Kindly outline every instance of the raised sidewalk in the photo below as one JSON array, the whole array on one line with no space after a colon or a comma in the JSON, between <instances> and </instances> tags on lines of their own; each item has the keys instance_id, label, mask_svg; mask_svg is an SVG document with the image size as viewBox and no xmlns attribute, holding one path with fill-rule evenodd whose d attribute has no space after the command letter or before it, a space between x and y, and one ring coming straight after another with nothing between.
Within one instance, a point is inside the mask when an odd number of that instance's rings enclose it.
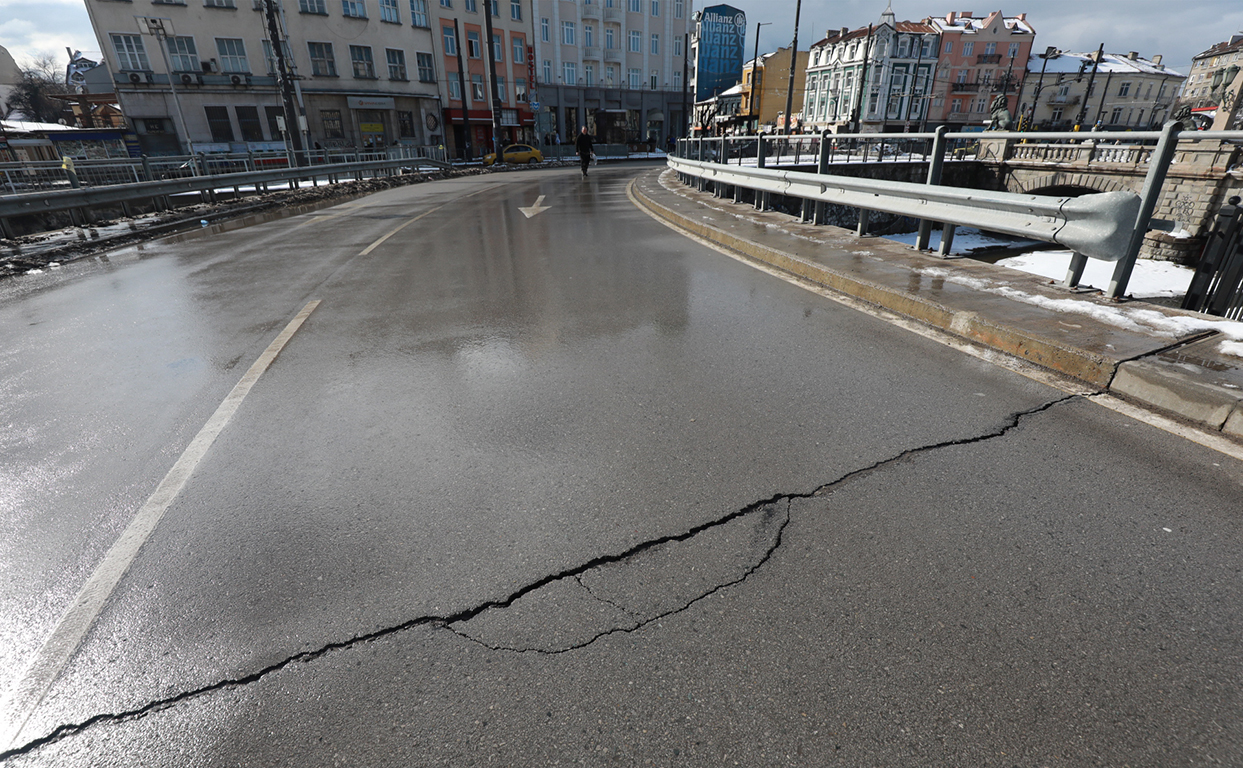
<instances>
[{"instance_id":1,"label":"raised sidewalk","mask_svg":"<svg viewBox=\"0 0 1243 768\"><path fill-rule=\"evenodd\" d=\"M1224 353L1222 344L1232 344L1243 356L1243 324L1136 301L1113 302L1094 292L1076 292L1059 288L1046 278L967 259L945 260L878 237L857 238L853 232L836 227L802 224L786 214L756 210L682 185L671 170L658 170L641 175L634 183L635 197L647 211L681 229L749 258L1014 356L1243 443L1243 357Z\"/></svg>"}]
</instances>

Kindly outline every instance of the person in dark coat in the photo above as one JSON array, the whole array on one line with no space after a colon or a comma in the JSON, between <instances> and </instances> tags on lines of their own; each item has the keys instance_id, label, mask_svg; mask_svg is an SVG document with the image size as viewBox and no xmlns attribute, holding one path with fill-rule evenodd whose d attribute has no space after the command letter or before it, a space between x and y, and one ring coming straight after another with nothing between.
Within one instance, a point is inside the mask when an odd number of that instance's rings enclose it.
<instances>
[{"instance_id":1,"label":"person in dark coat","mask_svg":"<svg viewBox=\"0 0 1243 768\"><path fill-rule=\"evenodd\" d=\"M588 175L588 168L593 152L593 140L588 131L587 127L583 126L575 142L575 147L580 159L582 175L585 179Z\"/></svg>"}]
</instances>

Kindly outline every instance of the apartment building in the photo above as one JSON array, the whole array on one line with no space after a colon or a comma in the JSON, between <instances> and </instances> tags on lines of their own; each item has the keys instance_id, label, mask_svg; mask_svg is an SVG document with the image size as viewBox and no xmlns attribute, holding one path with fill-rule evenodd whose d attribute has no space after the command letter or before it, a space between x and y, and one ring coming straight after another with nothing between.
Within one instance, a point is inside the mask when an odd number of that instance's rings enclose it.
<instances>
[{"instance_id":1,"label":"apartment building","mask_svg":"<svg viewBox=\"0 0 1243 768\"><path fill-rule=\"evenodd\" d=\"M1185 84L1184 92L1179 100L1179 104L1201 109L1218 106L1226 85L1236 76L1243 64L1243 31L1231 36L1230 40L1219 43L1195 56Z\"/></svg>"},{"instance_id":2,"label":"apartment building","mask_svg":"<svg viewBox=\"0 0 1243 768\"><path fill-rule=\"evenodd\" d=\"M940 36L940 50L927 121L929 126L945 124L952 130L983 126L990 120L992 102L999 95L1005 95L1012 115L1017 115L1020 88L1025 74L1036 34L1025 13L1006 18L1000 10L979 19L969 12L950 12L944 17L924 19Z\"/></svg>"},{"instance_id":3,"label":"apartment building","mask_svg":"<svg viewBox=\"0 0 1243 768\"><path fill-rule=\"evenodd\" d=\"M584 126L600 141L608 143L632 143L648 141L663 145L670 135L681 135L683 123L683 83L691 0L535 0L534 60L538 87L537 127L542 140L568 142Z\"/></svg>"},{"instance_id":4,"label":"apartment building","mask_svg":"<svg viewBox=\"0 0 1243 768\"><path fill-rule=\"evenodd\" d=\"M1068 130L1076 126L1105 130L1145 130L1158 128L1170 116L1173 102L1186 76L1164 66L1160 54L1146 60L1133 51L1126 54L1061 52L1054 49L1032 59L1021 96L1020 115L1037 128L1043 130Z\"/></svg>"},{"instance_id":5,"label":"apartment building","mask_svg":"<svg viewBox=\"0 0 1243 768\"><path fill-rule=\"evenodd\" d=\"M804 126L817 131L848 132L899 132L918 129L927 117L929 91L935 79L939 32L930 22L899 21L888 7L876 25L853 30L846 28L831 32L810 47L806 76L803 116Z\"/></svg>"},{"instance_id":6,"label":"apartment building","mask_svg":"<svg viewBox=\"0 0 1243 768\"><path fill-rule=\"evenodd\" d=\"M790 73L791 55L789 46L761 55L758 59L744 63L742 72L741 97L738 121L748 132L765 131L784 131L784 112L790 85ZM791 128L804 127L807 116L804 110L804 100L808 73L809 51L799 51L795 54Z\"/></svg>"},{"instance_id":7,"label":"apartment building","mask_svg":"<svg viewBox=\"0 0 1243 768\"><path fill-rule=\"evenodd\" d=\"M327 147L376 147L396 144L437 145L444 139L438 82L445 70L435 56L427 0L276 0L278 37L284 36L284 56L294 77L295 121L287 121L277 74L278 67L263 0L85 0L89 15L114 79L117 96L145 154L285 149L285 136L296 132L304 145Z\"/></svg>"},{"instance_id":8,"label":"apartment building","mask_svg":"<svg viewBox=\"0 0 1243 768\"><path fill-rule=\"evenodd\" d=\"M534 80L533 18L531 0L425 0L433 17L439 46L437 60L440 71L444 73L439 82L441 98L443 102L447 144L451 157L478 157L493 150L493 87L496 95L496 116L501 147L515 142L534 143L537 139L536 119L531 104L531 85ZM496 68L489 77L488 25L492 27L491 56Z\"/></svg>"}]
</instances>

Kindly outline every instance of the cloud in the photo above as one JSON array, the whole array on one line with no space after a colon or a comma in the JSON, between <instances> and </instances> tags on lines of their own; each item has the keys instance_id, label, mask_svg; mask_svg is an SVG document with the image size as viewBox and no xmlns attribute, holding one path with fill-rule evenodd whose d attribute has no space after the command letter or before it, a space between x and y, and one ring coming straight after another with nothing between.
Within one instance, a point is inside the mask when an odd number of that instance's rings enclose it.
<instances>
[{"instance_id":1,"label":"cloud","mask_svg":"<svg viewBox=\"0 0 1243 768\"><path fill-rule=\"evenodd\" d=\"M65 47L84 50L98 50L99 46L83 5L79 2L62 2L58 0L42 0L36 3L29 0L0 0L0 15L8 18L0 24L0 46L4 46L21 66L39 55L50 54L61 60L66 60Z\"/></svg>"}]
</instances>

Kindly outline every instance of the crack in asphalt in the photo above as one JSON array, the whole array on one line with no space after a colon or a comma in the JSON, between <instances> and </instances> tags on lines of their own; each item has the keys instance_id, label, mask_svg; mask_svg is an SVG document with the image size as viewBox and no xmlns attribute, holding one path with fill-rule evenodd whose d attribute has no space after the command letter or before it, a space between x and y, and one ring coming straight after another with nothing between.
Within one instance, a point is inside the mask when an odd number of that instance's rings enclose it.
<instances>
[{"instance_id":1,"label":"crack in asphalt","mask_svg":"<svg viewBox=\"0 0 1243 768\"><path fill-rule=\"evenodd\" d=\"M979 435L908 448L895 455L847 473L808 492L775 495L679 533L662 536L639 543L620 553L599 556L564 571L544 576L499 599L489 600L447 616L423 616L307 651L299 652L244 676L228 678L121 712L98 714L77 723L62 724L46 735L0 753L0 761L28 754L99 725L129 722L215 692L247 686L294 664L311 662L334 652L349 649L423 626L443 628L462 638L496 651L532 652L553 655L583 648L606 636L620 632L632 632L666 617L683 611L712 594L745 581L768 561L781 545L784 530L791 520L790 509L793 501L821 496L852 480L900 463L922 453L983 442L1002 437L1019 426L1024 419L1081 397L1077 394L1069 394L1029 409L1012 413L1000 427ZM607 629L585 641L563 649L495 648L452 627L490 611L508 608L521 598L563 579L574 578L594 598L630 614L627 610L595 595L581 580L581 575L599 567L622 562L660 546L686 541L700 534L783 502L786 506L785 516L772 543L761 557L739 578L718 584L679 607L642 620L633 627Z\"/></svg>"},{"instance_id":2,"label":"crack in asphalt","mask_svg":"<svg viewBox=\"0 0 1243 768\"><path fill-rule=\"evenodd\" d=\"M635 613L624 606L613 602L596 594L587 584L582 581L581 574L576 574L573 578L591 597L605 604L615 608L636 619L642 619L641 614Z\"/></svg>"}]
</instances>

